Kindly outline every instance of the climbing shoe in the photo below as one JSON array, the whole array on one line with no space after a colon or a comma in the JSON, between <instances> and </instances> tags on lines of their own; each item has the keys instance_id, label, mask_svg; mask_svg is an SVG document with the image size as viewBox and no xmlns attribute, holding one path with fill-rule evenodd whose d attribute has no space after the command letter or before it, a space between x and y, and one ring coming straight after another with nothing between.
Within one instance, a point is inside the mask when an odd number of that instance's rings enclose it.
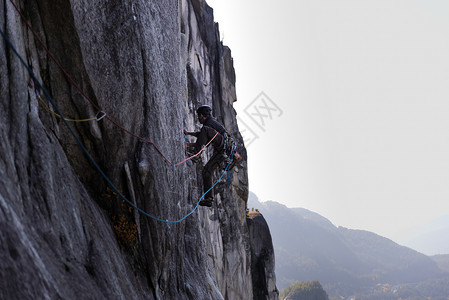
<instances>
[{"instance_id":1,"label":"climbing shoe","mask_svg":"<svg viewBox=\"0 0 449 300\"><path fill-rule=\"evenodd\" d=\"M209 199L204 199L200 201L199 205L202 206L212 207L213 202L213 198L207 198Z\"/></svg>"}]
</instances>

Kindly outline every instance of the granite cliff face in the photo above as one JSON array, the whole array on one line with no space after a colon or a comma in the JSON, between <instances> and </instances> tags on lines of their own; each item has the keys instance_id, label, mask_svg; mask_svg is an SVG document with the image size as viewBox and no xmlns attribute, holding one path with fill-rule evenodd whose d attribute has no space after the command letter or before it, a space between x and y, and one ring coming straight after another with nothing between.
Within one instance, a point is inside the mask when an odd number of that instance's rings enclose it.
<instances>
[{"instance_id":1,"label":"granite cliff face","mask_svg":"<svg viewBox=\"0 0 449 300\"><path fill-rule=\"evenodd\" d=\"M36 83L4 38L0 39L0 280L1 299L253 299L253 287L250 242L245 211L248 189L246 163L235 167L216 187L216 200L213 209L201 207L180 223L166 223L155 220L135 211L120 197L120 193L143 210L162 220L178 220L194 209L202 193L201 167L210 153L202 154L202 163L187 162L175 167L171 164L185 160L183 129L199 129L195 108L202 103L212 105L215 115L233 136L246 162L246 152L236 122L233 104L236 100L235 77L230 49L221 44L211 8L202 0L144 0L106 1L69 0L15 1L0 1L0 28L36 76ZM84 119L107 114L101 121L69 122L70 126L101 169L118 190L113 190L84 153L62 120L48 111L51 105L39 83L48 91L65 118ZM71 78L65 75L20 16L12 3L15 3L38 37ZM277 299L276 293L266 299Z\"/></svg>"}]
</instances>

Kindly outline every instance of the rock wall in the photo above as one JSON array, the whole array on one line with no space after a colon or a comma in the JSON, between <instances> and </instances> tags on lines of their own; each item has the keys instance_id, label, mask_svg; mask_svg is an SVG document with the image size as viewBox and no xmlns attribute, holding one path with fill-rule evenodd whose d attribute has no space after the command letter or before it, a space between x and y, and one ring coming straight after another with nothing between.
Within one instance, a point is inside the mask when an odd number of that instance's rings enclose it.
<instances>
[{"instance_id":1,"label":"rock wall","mask_svg":"<svg viewBox=\"0 0 449 300\"><path fill-rule=\"evenodd\" d=\"M266 299L277 299L279 293L276 287L276 277L274 272L275 268L275 257L273 245L269 228L267 223L263 216L258 212L249 212L247 221L250 238L251 250L251 258L253 286L253 299L263 300Z\"/></svg>"},{"instance_id":2,"label":"rock wall","mask_svg":"<svg viewBox=\"0 0 449 300\"><path fill-rule=\"evenodd\" d=\"M235 77L230 49L221 44L211 8L202 0L135 0L115 1L59 0L23 1L1 0L0 5L0 27L50 95L66 118L84 119L107 113L101 121L69 122L70 126L101 169L118 190L113 190L84 153L62 120L47 110L54 108L4 39L0 39L0 286L1 299L251 299L253 295L250 245L245 213L248 188L246 163L237 166L216 185L216 200L213 208L200 207L184 221L177 223L160 222L135 211L120 197L120 193L143 210L163 220L177 220L193 210L202 193L201 167L211 153L203 153L200 163L187 162L176 167L166 161L179 162L185 158L183 129L200 129L194 110L201 104L211 104L215 115L233 135L246 162L246 154L235 118ZM63 73L21 18L12 3L17 6L39 38L70 77Z\"/></svg>"}]
</instances>

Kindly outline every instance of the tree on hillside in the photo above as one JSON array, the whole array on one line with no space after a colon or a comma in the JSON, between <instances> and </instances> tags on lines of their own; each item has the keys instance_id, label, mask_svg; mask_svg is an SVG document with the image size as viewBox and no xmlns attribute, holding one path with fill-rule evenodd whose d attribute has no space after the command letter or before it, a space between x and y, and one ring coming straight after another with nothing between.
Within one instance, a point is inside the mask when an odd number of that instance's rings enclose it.
<instances>
[{"instance_id":1,"label":"tree on hillside","mask_svg":"<svg viewBox=\"0 0 449 300\"><path fill-rule=\"evenodd\" d=\"M293 284L282 291L280 295L280 299L287 300L327 300L329 299L327 294L324 290L321 285L318 281L304 281Z\"/></svg>"}]
</instances>

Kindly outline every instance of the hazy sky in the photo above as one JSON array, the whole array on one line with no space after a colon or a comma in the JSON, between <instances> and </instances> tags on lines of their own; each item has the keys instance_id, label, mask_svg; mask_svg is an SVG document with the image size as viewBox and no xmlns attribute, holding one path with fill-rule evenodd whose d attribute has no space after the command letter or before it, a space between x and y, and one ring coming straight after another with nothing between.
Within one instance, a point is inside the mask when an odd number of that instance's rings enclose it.
<instances>
[{"instance_id":1,"label":"hazy sky","mask_svg":"<svg viewBox=\"0 0 449 300\"><path fill-rule=\"evenodd\" d=\"M208 0L209 5L213 7L224 44L231 48L237 77L237 101L235 106L240 118L240 125L248 144L250 190L256 193L261 201L273 200L291 207L303 207L321 214L338 226L367 230L395 239L403 232L449 212L449 0L293 0L276 1L260 0Z\"/></svg>"}]
</instances>

